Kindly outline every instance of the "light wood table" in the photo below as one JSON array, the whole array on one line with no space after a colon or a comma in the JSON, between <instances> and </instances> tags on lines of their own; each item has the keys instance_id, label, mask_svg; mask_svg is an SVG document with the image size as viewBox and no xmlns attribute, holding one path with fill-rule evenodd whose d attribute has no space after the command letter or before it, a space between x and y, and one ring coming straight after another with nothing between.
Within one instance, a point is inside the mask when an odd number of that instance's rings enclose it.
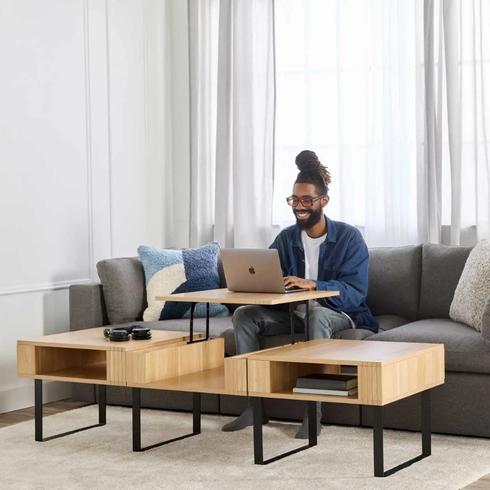
<instances>
[{"instance_id":1,"label":"light wood table","mask_svg":"<svg viewBox=\"0 0 490 490\"><path fill-rule=\"evenodd\" d=\"M329 339L320 339L298 344L278 347L225 359L226 375L230 383L247 385L248 395L252 398L254 410L254 451L256 464L266 464L298 451L316 445L316 429L315 402L327 402L363 405L372 407L374 418L373 430L374 446L374 476L387 476L431 454L430 390L444 383L444 348L442 344L431 344ZM289 452L264 461L262 431L262 398L301 400L308 402L309 424L309 444ZM389 470L384 470L383 447L383 407L401 399L421 393L422 454ZM340 373L343 367L349 367L349 371L355 371L358 379L358 393L349 397L302 394L293 392L297 377L314 373Z\"/></svg>"},{"instance_id":2,"label":"light wood table","mask_svg":"<svg viewBox=\"0 0 490 490\"><path fill-rule=\"evenodd\" d=\"M291 338L291 344L295 343L294 319L293 312L298 304L306 304L305 329L306 340L309 340L309 301L338 296L340 292L335 290L327 291L301 291L282 294L278 293L258 293L236 292L231 291L226 288L220 289L181 293L161 296L154 298L159 301L185 302L191 304L190 313L190 342L193 342L193 324L195 307L197 303L206 303L206 333L205 338L200 341L208 340L209 336L209 304L214 303L242 305L256 305L269 306L289 304Z\"/></svg>"},{"instance_id":3,"label":"light wood table","mask_svg":"<svg viewBox=\"0 0 490 490\"><path fill-rule=\"evenodd\" d=\"M37 441L43 441L106 424L106 385L131 387L132 394L133 451L142 451L201 433L201 393L227 394L251 397L254 409L254 455L256 464L266 464L317 444L316 431L315 403L320 402L364 405L372 408L374 417L373 432L374 476L387 476L429 455L431 451L430 390L444 383L444 349L442 344L428 344L327 339L308 341L226 358L224 358L224 338L209 339L205 342L202 334L194 334L194 340L184 332L154 331L152 339L115 342L104 339L102 327L18 341L17 350L18 375L33 378L35 383L35 437ZM43 439L42 416L42 380L52 380L95 384L98 390L99 423ZM141 392L142 388L149 389L182 391L193 393L193 433L145 447L141 446ZM309 441L307 445L266 460L263 455L262 418L262 402L264 398L290 399L307 402L309 417ZM402 399L417 394L421 396L422 454L396 467L385 471L383 455L383 407ZM358 376L358 393L348 397L301 394L293 392L297 377L318 372L338 373L347 367ZM180 301L215 302L218 298L225 302L237 304L277 304L310 300L316 295L328 295L329 292L295 293L291 295L250 296L245 293L234 293L219 290L212 292L190 293L180 296Z\"/></svg>"},{"instance_id":4,"label":"light wood table","mask_svg":"<svg viewBox=\"0 0 490 490\"><path fill-rule=\"evenodd\" d=\"M22 340L17 341L17 372L19 376L35 379L35 441L45 441L106 424L106 385L133 386L133 450L138 451L146 449L141 447L141 388L137 387L158 379L166 379L178 378L194 372L201 372L224 365L224 339L214 339L202 345L188 345L189 338L186 332L163 331L152 331L152 339L117 342L104 338L104 326ZM48 437L43 436L43 406L42 384L45 380L95 384L98 392L99 420L97 424ZM194 393L194 410L193 433L182 437L200 433L200 393ZM166 441L152 447L170 442Z\"/></svg>"}]
</instances>

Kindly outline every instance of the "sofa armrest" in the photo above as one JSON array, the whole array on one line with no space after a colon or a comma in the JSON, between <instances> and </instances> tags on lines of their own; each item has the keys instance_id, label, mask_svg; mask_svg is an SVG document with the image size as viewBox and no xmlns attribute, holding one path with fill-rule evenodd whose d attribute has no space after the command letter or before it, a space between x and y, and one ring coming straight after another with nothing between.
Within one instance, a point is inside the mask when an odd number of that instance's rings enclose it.
<instances>
[{"instance_id":1,"label":"sofa armrest","mask_svg":"<svg viewBox=\"0 0 490 490\"><path fill-rule=\"evenodd\" d=\"M88 284L72 285L69 289L69 302L70 324L70 330L78 330L100 326L108 324L101 283L90 283Z\"/></svg>"}]
</instances>

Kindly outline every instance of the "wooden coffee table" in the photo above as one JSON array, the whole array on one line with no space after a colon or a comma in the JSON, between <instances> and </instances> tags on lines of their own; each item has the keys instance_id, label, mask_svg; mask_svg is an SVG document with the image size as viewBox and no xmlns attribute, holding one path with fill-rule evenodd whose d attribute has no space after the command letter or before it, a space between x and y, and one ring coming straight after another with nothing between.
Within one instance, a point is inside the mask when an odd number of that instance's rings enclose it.
<instances>
[{"instance_id":1,"label":"wooden coffee table","mask_svg":"<svg viewBox=\"0 0 490 490\"><path fill-rule=\"evenodd\" d=\"M247 385L248 394L252 399L254 410L254 452L256 464L266 464L317 444L316 429L315 402L326 402L371 406L373 411L374 476L387 476L431 454L431 433L430 390L444 383L444 349L442 344L434 344L322 339L264 350L229 358L225 362L227 377L235 383L236 378ZM309 444L267 460L263 456L262 415L262 402L263 398L302 400L307 402L309 417ZM384 470L383 445L383 407L397 401L421 393L421 414L422 454L388 470ZM314 373L339 373L345 365L358 374L358 394L349 397L302 394L292 392L298 377Z\"/></svg>"},{"instance_id":2,"label":"wooden coffee table","mask_svg":"<svg viewBox=\"0 0 490 490\"><path fill-rule=\"evenodd\" d=\"M106 424L106 385L132 387L133 451L142 451L201 433L201 393L225 394L251 397L254 409L254 458L256 464L266 464L317 444L315 402L354 404L372 407L374 417L373 432L374 476L387 476L431 454L430 390L444 383L444 349L442 344L428 344L326 339L294 343L294 328L290 345L224 358L224 338L209 339L209 317L206 335L192 333L192 314L189 332L153 331L152 339L114 342L104 339L102 327L18 341L18 375L35 379L35 440L43 441ZM98 390L99 420L97 424L44 438L42 423L42 380L52 380L95 384ZM145 447L141 446L141 389L173 390L193 393L193 429L192 433ZM264 398L290 399L307 402L309 417L309 440L307 445L266 460L263 455L262 402ZM384 470L383 447L383 407L419 393L421 398L422 454L388 470ZM226 289L167 296L166 300L209 303L214 302L241 304L297 304L318 297L333 296L338 292L311 292L286 295L258 295L254 293L229 293ZM338 373L346 366L358 375L358 394L348 397L300 394L292 392L297 377L317 372Z\"/></svg>"},{"instance_id":3,"label":"wooden coffee table","mask_svg":"<svg viewBox=\"0 0 490 490\"><path fill-rule=\"evenodd\" d=\"M34 379L35 389L35 441L45 441L106 424L106 386L138 386L163 377L174 378L193 372L206 370L223 364L224 352L224 339L214 339L202 344L188 345L189 336L186 332L164 331L153 331L151 340L131 340L122 342L110 341L103 336L104 327L69 332L17 341L17 375ZM95 424L48 437L43 436L43 406L42 386L43 380L95 384L98 391L99 421ZM133 388L133 450L138 451L146 449L141 447L141 388ZM200 433L200 393L194 393L194 409L193 432L180 438ZM160 445L172 441L163 441ZM197 334L198 339L203 334Z\"/></svg>"}]
</instances>

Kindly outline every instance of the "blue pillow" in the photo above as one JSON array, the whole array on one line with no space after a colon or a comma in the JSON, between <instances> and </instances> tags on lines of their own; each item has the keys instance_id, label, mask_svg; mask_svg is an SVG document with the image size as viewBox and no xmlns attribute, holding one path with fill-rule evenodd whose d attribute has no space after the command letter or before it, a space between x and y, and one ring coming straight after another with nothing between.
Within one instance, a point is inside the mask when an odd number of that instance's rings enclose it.
<instances>
[{"instance_id":1,"label":"blue pillow","mask_svg":"<svg viewBox=\"0 0 490 490\"><path fill-rule=\"evenodd\" d=\"M190 303L156 301L155 296L220 288L220 281L217 264L220 249L218 244L214 242L198 248L178 250L170 249L160 249L150 246L143 245L138 247L138 254L143 265L145 276L148 306L143 315L144 321L151 321L182 318L190 316ZM210 316L225 316L229 313L227 308L220 304L210 304ZM206 313L205 303L197 303L195 310L194 317L204 317Z\"/></svg>"}]
</instances>

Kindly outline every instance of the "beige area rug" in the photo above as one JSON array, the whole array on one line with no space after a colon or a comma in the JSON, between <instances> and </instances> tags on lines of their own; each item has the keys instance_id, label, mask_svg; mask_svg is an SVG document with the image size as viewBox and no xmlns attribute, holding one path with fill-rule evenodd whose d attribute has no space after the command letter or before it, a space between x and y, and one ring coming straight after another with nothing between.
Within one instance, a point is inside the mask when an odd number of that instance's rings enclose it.
<instances>
[{"instance_id":1,"label":"beige area rug","mask_svg":"<svg viewBox=\"0 0 490 490\"><path fill-rule=\"evenodd\" d=\"M253 465L253 445L251 428L236 433L224 433L219 428L231 418L218 416L202 415L202 434L141 453L132 453L131 448L131 410L119 407L108 407L107 425L43 443L34 442L34 422L30 421L0 429L0 488L72 489L181 488L225 488L282 489L287 488L378 489L459 489L490 472L490 441L486 439L433 435L432 456L386 478L373 478L372 430L368 429L333 426L324 426L317 446L266 466ZM149 410L142 411L143 445L149 444L190 432L192 424L192 414ZM420 435L402 431L385 431L385 464L392 466L418 454L420 450ZM94 423L97 419L97 406L89 406L44 418L45 436ZM266 458L302 444L293 438L298 424L272 422L264 428L264 449Z\"/></svg>"}]
</instances>

